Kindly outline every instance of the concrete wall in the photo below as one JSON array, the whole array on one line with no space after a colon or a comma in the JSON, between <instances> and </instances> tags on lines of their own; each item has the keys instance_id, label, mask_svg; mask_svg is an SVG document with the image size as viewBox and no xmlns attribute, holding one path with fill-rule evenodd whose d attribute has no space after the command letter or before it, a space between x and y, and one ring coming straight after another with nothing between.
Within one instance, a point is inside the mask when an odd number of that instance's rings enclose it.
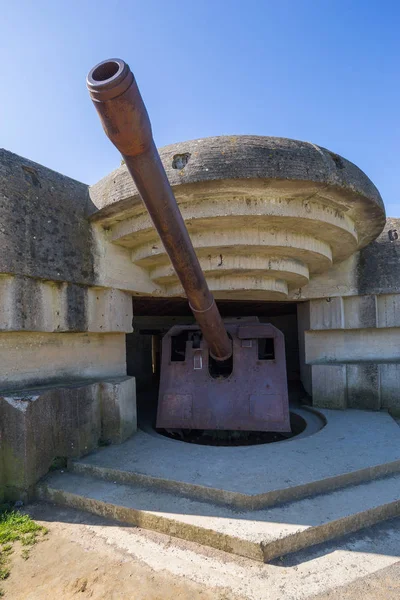
<instances>
[{"instance_id":1,"label":"concrete wall","mask_svg":"<svg viewBox=\"0 0 400 600\"><path fill-rule=\"evenodd\" d=\"M309 329L305 333L305 363L311 366L313 402L315 406L331 408L360 408L376 410L383 408L397 412L400 408L400 325L399 294L385 294L380 296L376 295L342 297L314 300L304 304L303 311L308 311Z\"/></svg>"},{"instance_id":2,"label":"concrete wall","mask_svg":"<svg viewBox=\"0 0 400 600\"><path fill-rule=\"evenodd\" d=\"M95 280L93 245L90 225L85 218L88 200L88 186L54 172L42 166L4 150L0 150L0 273L11 273L57 281L71 281L83 284L93 284Z\"/></svg>"},{"instance_id":3,"label":"concrete wall","mask_svg":"<svg viewBox=\"0 0 400 600\"><path fill-rule=\"evenodd\" d=\"M56 457L78 456L94 449L100 443L119 443L136 430L136 395L134 378L126 376L125 334L132 331L132 297L123 289L131 289L136 277L139 286L148 291L154 290L154 284L146 289L147 281L131 262L129 253L108 243L107 232L91 224L86 217L89 199L87 186L1 149L0 154L0 497L12 499L29 497L38 478L45 474Z\"/></svg>"},{"instance_id":4,"label":"concrete wall","mask_svg":"<svg viewBox=\"0 0 400 600\"><path fill-rule=\"evenodd\" d=\"M313 277L308 285L301 288L293 289L289 295L292 300L302 300L324 298L389 294L400 294L400 218L388 218L383 230L376 240L346 260L335 264L323 273Z\"/></svg>"},{"instance_id":5,"label":"concrete wall","mask_svg":"<svg viewBox=\"0 0 400 600\"><path fill-rule=\"evenodd\" d=\"M130 250L111 244L108 230L88 220L87 216L92 206L88 186L10 152L0 148L0 274L10 274L54 282L66 282L86 286L94 285L144 293L156 293L161 290L150 278L147 272L132 263ZM71 287L70 294L75 293Z\"/></svg>"},{"instance_id":6,"label":"concrete wall","mask_svg":"<svg viewBox=\"0 0 400 600\"><path fill-rule=\"evenodd\" d=\"M317 276L304 288L297 291L297 299L310 299L298 305L300 357L300 367L303 384L313 397L313 402L316 406L342 409L347 408L388 409L395 413L400 410L400 251L400 219L389 218L381 235L373 242L347 260L333 267L324 274Z\"/></svg>"},{"instance_id":7,"label":"concrete wall","mask_svg":"<svg viewBox=\"0 0 400 600\"><path fill-rule=\"evenodd\" d=\"M305 346L305 332L310 329L310 307L309 302L302 302L297 304L297 315L299 358L300 379L307 394L312 395L312 376L311 367L306 363Z\"/></svg>"},{"instance_id":8,"label":"concrete wall","mask_svg":"<svg viewBox=\"0 0 400 600\"><path fill-rule=\"evenodd\" d=\"M8 499L26 499L31 496L35 484L39 478L46 474L55 459L83 456L94 449L100 444L119 443L131 435L136 428L135 382L133 378L121 377L94 383L76 382L70 385L63 384L31 391L0 393L0 437L1 441L0 464L0 495Z\"/></svg>"}]
</instances>

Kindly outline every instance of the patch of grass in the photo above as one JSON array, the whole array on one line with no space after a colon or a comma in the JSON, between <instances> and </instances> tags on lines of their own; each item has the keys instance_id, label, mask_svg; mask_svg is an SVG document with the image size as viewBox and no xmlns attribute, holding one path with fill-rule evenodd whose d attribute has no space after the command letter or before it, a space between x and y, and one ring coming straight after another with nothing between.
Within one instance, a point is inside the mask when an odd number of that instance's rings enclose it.
<instances>
[{"instance_id":1,"label":"patch of grass","mask_svg":"<svg viewBox=\"0 0 400 600\"><path fill-rule=\"evenodd\" d=\"M21 553L21 558L22 556L23 560L28 560L30 555L29 550L29 549L24 548L26 549L23 549Z\"/></svg>"},{"instance_id":2,"label":"patch of grass","mask_svg":"<svg viewBox=\"0 0 400 600\"><path fill-rule=\"evenodd\" d=\"M48 530L34 522L29 515L6 509L0 513L0 580L4 580L8 578L10 574L9 557L13 552L13 544L18 541L24 546L30 547L39 541L39 537L47 534ZM21 553L23 559L28 561L29 555L29 548L24 548ZM0 597L4 596L5 591L0 588Z\"/></svg>"},{"instance_id":3,"label":"patch of grass","mask_svg":"<svg viewBox=\"0 0 400 600\"><path fill-rule=\"evenodd\" d=\"M23 545L32 545L37 542L38 535L47 533L47 530L43 527L36 524L28 515L13 511L8 511L0 515L0 545L3 546L20 540Z\"/></svg>"},{"instance_id":4,"label":"patch of grass","mask_svg":"<svg viewBox=\"0 0 400 600\"><path fill-rule=\"evenodd\" d=\"M36 544L37 542L37 534L34 532L27 534L25 537L21 538L21 541L22 545L26 546L30 546Z\"/></svg>"},{"instance_id":5,"label":"patch of grass","mask_svg":"<svg viewBox=\"0 0 400 600\"><path fill-rule=\"evenodd\" d=\"M3 589L1 587L0 589L0 597L4 597L5 593Z\"/></svg>"}]
</instances>

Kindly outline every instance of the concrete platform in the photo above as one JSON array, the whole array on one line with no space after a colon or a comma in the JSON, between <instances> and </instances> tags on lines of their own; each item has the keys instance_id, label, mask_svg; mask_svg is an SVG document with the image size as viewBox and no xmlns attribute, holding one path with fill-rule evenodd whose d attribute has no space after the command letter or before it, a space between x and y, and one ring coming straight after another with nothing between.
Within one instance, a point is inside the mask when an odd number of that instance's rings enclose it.
<instances>
[{"instance_id":1,"label":"concrete platform","mask_svg":"<svg viewBox=\"0 0 400 600\"><path fill-rule=\"evenodd\" d=\"M215 447L195 445L169 439L163 436L140 431L133 437L121 445L104 448L82 459L70 462L70 470L125 484L137 484L168 491L194 498L232 506L238 508L257 509L358 483L400 471L400 428L389 414L383 412L351 411L307 411L303 410L303 415L309 415L309 428L313 426L312 420L320 415L327 422L324 428L309 437L297 437L285 442L245 447Z\"/></svg>"},{"instance_id":2,"label":"concrete platform","mask_svg":"<svg viewBox=\"0 0 400 600\"><path fill-rule=\"evenodd\" d=\"M86 510L92 513L256 560L267 561L338 537L400 514L400 427L388 414L358 411L322 411L327 423L325 427L313 435L279 443L236 448L198 446L139 431L137 435L123 444L103 449L83 459L69 462L70 472L53 473L37 487L37 497L65 506Z\"/></svg>"}]
</instances>

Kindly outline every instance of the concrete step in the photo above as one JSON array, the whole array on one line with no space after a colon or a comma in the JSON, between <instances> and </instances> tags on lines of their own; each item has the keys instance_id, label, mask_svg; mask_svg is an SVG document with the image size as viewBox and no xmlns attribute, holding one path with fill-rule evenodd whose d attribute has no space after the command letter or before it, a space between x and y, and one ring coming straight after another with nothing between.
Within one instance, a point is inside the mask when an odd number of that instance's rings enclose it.
<instances>
[{"instance_id":1,"label":"concrete step","mask_svg":"<svg viewBox=\"0 0 400 600\"><path fill-rule=\"evenodd\" d=\"M38 498L62 505L84 510L109 518L198 543L231 553L266 562L289 553L356 531L380 521L400 515L400 474L263 510L241 511L208 502L203 502L144 487L119 484L73 473L58 473L52 474L37 487Z\"/></svg>"},{"instance_id":2,"label":"concrete step","mask_svg":"<svg viewBox=\"0 0 400 600\"><path fill-rule=\"evenodd\" d=\"M72 459L68 461L68 470L74 473L125 485L132 485L182 496L203 502L209 502L241 510L258 510L316 495L321 494L396 474L400 472L400 461L395 461L330 477L324 477L307 483L280 489L276 485L274 489L261 494L253 495L214 487L191 482L182 481L172 478L155 477L148 474L134 471L131 467L127 469L122 467L93 464L93 458L96 458L96 452L86 457L79 459ZM97 455L101 460L101 452Z\"/></svg>"},{"instance_id":3,"label":"concrete step","mask_svg":"<svg viewBox=\"0 0 400 600\"><path fill-rule=\"evenodd\" d=\"M152 431L138 431L132 438L121 444L108 446L77 460L70 461L69 470L122 484L142 486L216 504L229 505L241 510L257 510L345 487L400 473L400 428L387 413L366 411L316 411L302 408L296 412L308 422L304 434L285 442L237 447L217 447L186 443L169 439ZM327 425L318 431L322 419Z\"/></svg>"}]
</instances>

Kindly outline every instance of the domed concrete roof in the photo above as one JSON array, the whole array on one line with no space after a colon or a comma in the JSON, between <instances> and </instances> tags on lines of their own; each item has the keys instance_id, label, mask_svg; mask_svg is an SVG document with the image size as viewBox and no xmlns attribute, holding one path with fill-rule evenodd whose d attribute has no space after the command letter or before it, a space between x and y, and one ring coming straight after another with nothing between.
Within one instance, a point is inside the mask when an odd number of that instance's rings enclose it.
<instances>
[{"instance_id":1,"label":"domed concrete roof","mask_svg":"<svg viewBox=\"0 0 400 600\"><path fill-rule=\"evenodd\" d=\"M323 272L335 261L343 260L378 236L385 224L385 210L380 194L368 177L352 163L334 153L310 143L281 138L253 136L224 136L184 142L161 148L160 155L209 284L216 298L235 299L285 299L291 288L304 286L312 275ZM166 296L182 296L183 290L125 166L125 164L90 188L92 207L91 219L109 228L112 242L131 249L133 263L146 269Z\"/></svg>"}]
</instances>

